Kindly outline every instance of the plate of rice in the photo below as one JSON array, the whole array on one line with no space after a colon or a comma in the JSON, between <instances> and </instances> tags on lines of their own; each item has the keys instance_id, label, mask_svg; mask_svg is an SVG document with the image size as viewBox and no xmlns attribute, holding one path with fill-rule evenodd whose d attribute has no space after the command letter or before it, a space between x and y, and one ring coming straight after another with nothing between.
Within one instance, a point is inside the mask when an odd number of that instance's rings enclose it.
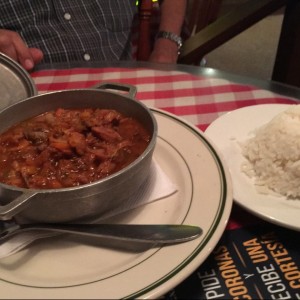
<instances>
[{"instance_id":1,"label":"plate of rice","mask_svg":"<svg viewBox=\"0 0 300 300\"><path fill-rule=\"evenodd\" d=\"M262 104L238 109L225 114L218 118L207 128L206 133L223 155L232 175L234 201L260 218L280 226L295 230L300 231L300 104Z\"/></svg>"}]
</instances>

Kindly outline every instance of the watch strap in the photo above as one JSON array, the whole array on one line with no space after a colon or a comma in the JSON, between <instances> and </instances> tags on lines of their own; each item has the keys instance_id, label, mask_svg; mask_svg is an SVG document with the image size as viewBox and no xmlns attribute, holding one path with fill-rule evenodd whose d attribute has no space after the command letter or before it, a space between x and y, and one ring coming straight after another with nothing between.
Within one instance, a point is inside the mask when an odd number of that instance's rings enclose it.
<instances>
[{"instance_id":1,"label":"watch strap","mask_svg":"<svg viewBox=\"0 0 300 300\"><path fill-rule=\"evenodd\" d=\"M156 39L162 38L170 40L177 44L178 52L178 54L180 54L180 50L182 46L183 42L182 43L182 38L176 34L171 32L163 31L159 31L156 36Z\"/></svg>"}]
</instances>

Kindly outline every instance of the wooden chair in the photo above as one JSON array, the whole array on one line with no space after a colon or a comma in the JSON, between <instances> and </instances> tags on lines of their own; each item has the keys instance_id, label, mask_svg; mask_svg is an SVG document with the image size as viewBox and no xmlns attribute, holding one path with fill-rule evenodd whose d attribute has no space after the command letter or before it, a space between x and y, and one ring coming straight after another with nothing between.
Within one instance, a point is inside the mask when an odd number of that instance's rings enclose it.
<instances>
[{"instance_id":1,"label":"wooden chair","mask_svg":"<svg viewBox=\"0 0 300 300\"><path fill-rule=\"evenodd\" d=\"M137 60L141 61L145 61L149 58L151 51L152 46L151 43L151 18L153 13L154 5L152 0L140 0L139 3L139 27L138 31L139 37L138 35L137 54Z\"/></svg>"},{"instance_id":2,"label":"wooden chair","mask_svg":"<svg viewBox=\"0 0 300 300\"><path fill-rule=\"evenodd\" d=\"M287 0L249 0L237 6L226 14L218 18L213 22L185 41L179 60L179 63L188 64L193 64L198 65L203 56L215 49L232 38L248 28L268 15L274 12L285 5L286 5Z\"/></svg>"},{"instance_id":3,"label":"wooden chair","mask_svg":"<svg viewBox=\"0 0 300 300\"><path fill-rule=\"evenodd\" d=\"M186 15L185 25L187 29L191 36L198 32L217 19L222 5L222 0L195 0L193 1L189 0Z\"/></svg>"},{"instance_id":4,"label":"wooden chair","mask_svg":"<svg viewBox=\"0 0 300 300\"><path fill-rule=\"evenodd\" d=\"M249 0L238 6L209 24L185 41L180 58L178 62L184 64L192 64L199 65L201 60L205 55L264 18L281 8L285 7L284 16L278 46L274 51L276 55L271 79L275 81L294 86L300 87L300 18L300 0Z\"/></svg>"},{"instance_id":5,"label":"wooden chair","mask_svg":"<svg viewBox=\"0 0 300 300\"><path fill-rule=\"evenodd\" d=\"M278 81L283 83L300 87L300 21L299 17L300 15L300 0L288 0L286 7L277 51L272 77L273 80Z\"/></svg>"}]
</instances>

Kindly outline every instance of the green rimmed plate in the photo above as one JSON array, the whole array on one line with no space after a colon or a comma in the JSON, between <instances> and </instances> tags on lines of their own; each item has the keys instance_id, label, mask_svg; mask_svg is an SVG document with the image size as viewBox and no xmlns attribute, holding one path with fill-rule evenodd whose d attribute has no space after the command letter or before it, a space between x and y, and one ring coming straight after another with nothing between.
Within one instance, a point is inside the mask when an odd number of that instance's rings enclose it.
<instances>
[{"instance_id":1,"label":"green rimmed plate","mask_svg":"<svg viewBox=\"0 0 300 300\"><path fill-rule=\"evenodd\" d=\"M202 132L182 119L160 110L152 109L158 123L158 139L154 157L165 172L178 187L178 191L171 196L113 218L112 222L135 223L179 223L198 225L203 229L204 234L199 238L190 242L166 247L136 251L130 250L125 251L115 248L98 247L97 242L79 240L74 237L66 239L62 237L56 237L38 242L10 257L0 260L1 293L0 297L17 299L26 297L31 299L54 298L60 299L89 298L107 299L120 298L156 298L166 293L182 281L201 265L211 252L219 240L228 221L232 205L232 191L231 182L228 171L216 149Z\"/></svg>"}]
</instances>

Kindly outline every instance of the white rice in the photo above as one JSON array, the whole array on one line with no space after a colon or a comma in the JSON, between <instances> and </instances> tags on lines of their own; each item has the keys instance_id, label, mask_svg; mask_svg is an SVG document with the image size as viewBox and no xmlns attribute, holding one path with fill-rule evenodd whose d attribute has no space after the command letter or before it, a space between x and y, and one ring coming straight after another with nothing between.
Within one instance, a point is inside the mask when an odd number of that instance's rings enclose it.
<instances>
[{"instance_id":1,"label":"white rice","mask_svg":"<svg viewBox=\"0 0 300 300\"><path fill-rule=\"evenodd\" d=\"M254 178L256 187L260 193L271 194L279 194L291 199L296 199L300 200L300 105L292 105L290 108L273 118L270 122L256 130L254 136L242 144L242 153L247 160L242 165L242 171L246 173L249 177Z\"/></svg>"}]
</instances>

